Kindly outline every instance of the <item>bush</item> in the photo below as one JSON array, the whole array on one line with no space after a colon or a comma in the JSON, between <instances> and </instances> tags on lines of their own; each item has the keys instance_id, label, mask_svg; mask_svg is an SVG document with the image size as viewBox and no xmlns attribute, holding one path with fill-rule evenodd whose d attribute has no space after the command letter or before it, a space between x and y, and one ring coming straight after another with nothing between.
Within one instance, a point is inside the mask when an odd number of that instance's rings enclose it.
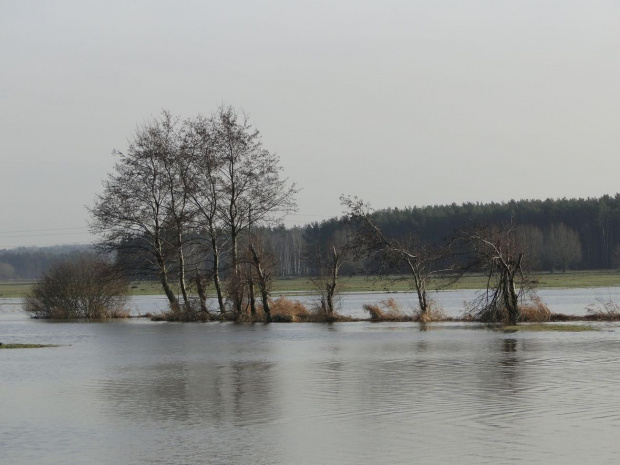
<instances>
[{"instance_id":1,"label":"bush","mask_svg":"<svg viewBox=\"0 0 620 465\"><path fill-rule=\"evenodd\" d=\"M509 324L509 313L505 306L501 304L494 306L484 306L480 307L476 301L472 304L466 304L466 310L462 320L469 321L474 321L488 323L500 323ZM548 307L538 296L534 295L519 305L519 322L526 322L530 323L537 322L545 322L552 321L554 317Z\"/></svg>"},{"instance_id":2,"label":"bush","mask_svg":"<svg viewBox=\"0 0 620 465\"><path fill-rule=\"evenodd\" d=\"M369 312L371 321L411 321L412 317L405 314L396 300L390 297L389 299L383 300L378 304L367 304L363 305L363 309Z\"/></svg>"},{"instance_id":3,"label":"bush","mask_svg":"<svg viewBox=\"0 0 620 465\"><path fill-rule=\"evenodd\" d=\"M25 300L25 310L32 318L55 319L63 319L86 318L91 319L128 317L127 300L128 285L126 280L113 268L94 254L84 254L73 259L55 263L49 269L34 286Z\"/></svg>"},{"instance_id":4,"label":"bush","mask_svg":"<svg viewBox=\"0 0 620 465\"><path fill-rule=\"evenodd\" d=\"M620 305L613 301L611 298L607 300L601 298L597 298L597 304L588 305L586 308L588 314L587 319L591 320L612 321L616 321L620 320Z\"/></svg>"}]
</instances>

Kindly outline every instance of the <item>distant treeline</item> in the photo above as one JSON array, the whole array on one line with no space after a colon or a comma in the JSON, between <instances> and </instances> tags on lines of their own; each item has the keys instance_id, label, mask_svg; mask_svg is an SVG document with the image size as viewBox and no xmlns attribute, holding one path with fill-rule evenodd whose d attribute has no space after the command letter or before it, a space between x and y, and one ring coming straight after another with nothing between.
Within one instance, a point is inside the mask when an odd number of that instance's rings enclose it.
<instances>
[{"instance_id":1,"label":"distant treeline","mask_svg":"<svg viewBox=\"0 0 620 465\"><path fill-rule=\"evenodd\" d=\"M483 225L517 225L527 237L529 266L536 270L603 269L618 268L620 264L620 194L598 198L574 199L521 200L498 203L471 203L421 207L393 208L375 211L373 219L386 235L393 237L415 236L419 241L431 243L441 241L450 237L457 231ZM278 259L279 267L277 273L282 276L312 274L311 264L304 261L304 247L328 243L335 235L344 234L345 225L338 219L334 218L320 223L313 223L303 228L286 229L282 228L271 230L269 235ZM366 270L373 268L367 262Z\"/></svg>"},{"instance_id":2,"label":"distant treeline","mask_svg":"<svg viewBox=\"0 0 620 465\"><path fill-rule=\"evenodd\" d=\"M0 280L32 280L37 279L54 263L75 257L83 252L91 250L91 246L85 245L63 245L63 246L41 247L23 247L14 249L0 250Z\"/></svg>"},{"instance_id":3,"label":"distant treeline","mask_svg":"<svg viewBox=\"0 0 620 465\"><path fill-rule=\"evenodd\" d=\"M598 198L574 199L521 200L498 203L471 203L436 206L398 208L381 210L374 212L374 219L384 232L392 237L412 235L425 242L440 241L451 236L455 231L478 225L504 225L511 222L521 228L528 237L530 266L538 270L593 269L610 269L620 267L620 194ZM308 250L323 247L337 236L345 235L345 225L340 219L334 218L300 227L261 228L261 233L274 258L276 276L304 276L317 274L313 260L308 258ZM87 250L89 246L59 246L42 248L23 248L0 251L0 279L36 279L54 262ZM342 273L371 272L373 268L371 263L344 265ZM129 256L120 257L120 262L137 260L141 257ZM206 250L202 258L209 260ZM152 277L146 271L143 278Z\"/></svg>"},{"instance_id":4,"label":"distant treeline","mask_svg":"<svg viewBox=\"0 0 620 465\"><path fill-rule=\"evenodd\" d=\"M424 243L439 242L449 238L457 231L480 226L515 224L525 238L528 268L535 270L607 269L620 267L620 194L600 198L574 199L521 200L498 203L473 203L387 209L374 212L373 220L387 236L396 238L413 237ZM303 227L286 228L282 226L273 228L259 228L266 249L273 255L274 275L279 277L294 276L313 276L317 274L314 250L324 249L337 238L346 236L346 225L343 219L334 218L320 222L315 222ZM345 263L340 271L344 274L372 274L376 268L371 260L365 259L354 263ZM127 265L141 257L126 255L122 260ZM196 263L209 260L207 252ZM225 276L226 264L224 259L223 267ZM127 268L139 268L134 265ZM145 278L150 273L145 271Z\"/></svg>"}]
</instances>

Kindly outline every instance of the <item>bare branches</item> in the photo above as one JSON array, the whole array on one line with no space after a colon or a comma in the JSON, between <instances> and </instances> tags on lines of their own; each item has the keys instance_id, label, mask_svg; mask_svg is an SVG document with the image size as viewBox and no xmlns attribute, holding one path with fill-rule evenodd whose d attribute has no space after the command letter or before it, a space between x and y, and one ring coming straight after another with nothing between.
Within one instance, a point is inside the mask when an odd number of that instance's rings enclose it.
<instances>
[{"instance_id":1,"label":"bare branches","mask_svg":"<svg viewBox=\"0 0 620 465\"><path fill-rule=\"evenodd\" d=\"M213 278L221 314L226 311L220 276L222 268L222 248L228 244L230 255L229 262L234 275L230 282L240 282L238 274L238 242L253 224L266 224L295 209L296 186L281 176L282 169L277 156L263 148L259 132L253 128L245 115L239 115L232 107L222 107L210 117L201 116L183 121L166 111L137 129L126 153L115 152L119 158L114 171L104 183L104 192L96 199L94 207L90 211L93 218L90 229L100 237L99 245L101 249L118 252L133 248L134 252L144 253L142 263L156 269L171 306L178 306L177 299L169 286L169 274L175 273L186 311L192 312L186 281L186 267ZM188 264L187 260L194 255L203 256L206 249L211 255L212 268L208 274L195 263ZM231 288L236 310L240 313L240 298L233 284ZM202 253L196 254L196 244L201 244ZM188 282L204 283L190 276Z\"/></svg>"},{"instance_id":2,"label":"bare branches","mask_svg":"<svg viewBox=\"0 0 620 465\"><path fill-rule=\"evenodd\" d=\"M352 225L354 243L368 255L380 257L385 272L391 274L403 267L410 280L412 289L416 290L420 312L420 319L425 320L430 314L430 303L426 293L430 278L439 272L448 273L454 270L455 266L451 264L441 267L442 262L452 254L451 243L447 243L440 245L434 245L423 243L412 233L406 236L397 238L386 236L372 217L372 210L369 205L356 197L349 197L341 196L341 203L345 206L348 218Z\"/></svg>"},{"instance_id":3,"label":"bare branches","mask_svg":"<svg viewBox=\"0 0 620 465\"><path fill-rule=\"evenodd\" d=\"M535 295L531 280L527 278L527 274L524 268L524 251L528 246L522 241L523 235L518 234L519 230L515 225L511 224L503 228L495 227L478 227L473 230L461 233L461 238L465 243L470 245L475 254L469 268L485 272L488 276L486 289L479 296L473 304L472 311L474 318L483 321L506 321L513 325L519 321L521 314L521 308L526 297L533 299Z\"/></svg>"}]
</instances>

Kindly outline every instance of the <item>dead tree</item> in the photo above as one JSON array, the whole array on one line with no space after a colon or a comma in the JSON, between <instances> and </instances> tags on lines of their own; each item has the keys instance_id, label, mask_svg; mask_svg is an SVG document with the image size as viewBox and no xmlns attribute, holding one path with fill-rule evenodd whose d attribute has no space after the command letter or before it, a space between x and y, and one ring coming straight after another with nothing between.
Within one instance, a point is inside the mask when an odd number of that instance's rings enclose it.
<instances>
[{"instance_id":1,"label":"dead tree","mask_svg":"<svg viewBox=\"0 0 620 465\"><path fill-rule=\"evenodd\" d=\"M338 229L330 233L328 237L313 237L311 225L304 236L306 245L304 253L305 261L314 273L310 280L318 297L318 307L328 321L333 320L337 313L338 299L341 289L339 284L340 270L345 263L352 260L353 252L349 239L349 231L345 224L342 231ZM315 223L316 233L322 236L319 225Z\"/></svg>"},{"instance_id":2,"label":"dead tree","mask_svg":"<svg viewBox=\"0 0 620 465\"><path fill-rule=\"evenodd\" d=\"M421 243L415 236L414 231L406 238L392 238L385 235L379 226L375 223L370 206L357 198L341 196L341 202L346 208L347 216L351 222L354 236L354 241L360 251L374 257L378 257L382 263L383 273L388 274L396 272L404 267L412 289L416 291L420 314L420 320L425 321L430 319L431 304L427 295L427 289L431 278L438 274L450 274L455 272L456 267L450 263L445 266L441 266L453 252L449 242L439 246Z\"/></svg>"},{"instance_id":3,"label":"dead tree","mask_svg":"<svg viewBox=\"0 0 620 465\"><path fill-rule=\"evenodd\" d=\"M473 315L477 320L489 322L498 322L503 321L513 325L519 322L521 315L521 306L527 296L531 300L535 295L532 280L528 278L524 268L525 258L524 250L526 246L520 241L517 228L513 224L503 228L495 227L479 227L462 235L466 242L470 244L474 253L474 258L470 265L470 269L485 272L487 277L486 288L473 303Z\"/></svg>"}]
</instances>

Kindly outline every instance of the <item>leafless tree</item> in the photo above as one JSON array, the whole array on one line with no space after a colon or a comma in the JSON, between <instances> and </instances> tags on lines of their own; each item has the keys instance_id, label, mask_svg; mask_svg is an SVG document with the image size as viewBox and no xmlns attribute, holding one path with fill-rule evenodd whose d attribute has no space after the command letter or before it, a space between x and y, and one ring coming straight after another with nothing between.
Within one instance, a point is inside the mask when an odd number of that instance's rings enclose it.
<instances>
[{"instance_id":1,"label":"leafless tree","mask_svg":"<svg viewBox=\"0 0 620 465\"><path fill-rule=\"evenodd\" d=\"M210 274L215 288L220 314L226 312L220 274L221 262L221 248L222 226L219 215L220 191L222 187L219 173L221 161L216 150L213 121L203 116L199 116L193 120L188 121L185 128L183 137L182 166L182 183L184 190L195 210L194 221L194 228L197 232L206 234L212 261Z\"/></svg>"},{"instance_id":2,"label":"leafless tree","mask_svg":"<svg viewBox=\"0 0 620 465\"><path fill-rule=\"evenodd\" d=\"M392 273L401 266L405 268L411 288L416 291L420 313L420 321L430 320L431 303L427 295L427 288L430 280L434 275L454 273L457 268L450 262L446 262L446 258L453 254L449 243L439 246L423 243L416 238L414 230L408 237L398 238L387 237L372 218L372 210L369 205L356 197L349 197L341 196L341 203L345 206L348 217L352 223L356 243L360 249L373 256L379 256L385 268L384 272Z\"/></svg>"},{"instance_id":3,"label":"leafless tree","mask_svg":"<svg viewBox=\"0 0 620 465\"><path fill-rule=\"evenodd\" d=\"M535 295L533 282L525 271L525 253L526 245L520 240L517 227L512 224L502 228L496 226L475 228L471 231L463 233L464 240L471 245L475 254L470 269L477 269L486 273L487 277L486 289L482 292L474 303L473 308L474 316L481 321L505 321L511 324L517 324L521 315L521 305L526 298L532 299Z\"/></svg>"},{"instance_id":4,"label":"leafless tree","mask_svg":"<svg viewBox=\"0 0 620 465\"><path fill-rule=\"evenodd\" d=\"M281 168L278 156L263 148L260 134L250 123L246 115L239 115L232 107L221 107L212 119L214 129L213 133L216 155L219 159L218 170L220 182L218 212L226 228L230 239L232 274L232 282L241 283L239 264L239 239L251 224L263 224L275 221L284 214L296 209L295 196L297 190L294 184L288 185L287 179L281 178ZM236 313L240 314L242 310L242 293L238 285L231 288Z\"/></svg>"},{"instance_id":5,"label":"leafless tree","mask_svg":"<svg viewBox=\"0 0 620 465\"><path fill-rule=\"evenodd\" d=\"M328 321L333 319L336 315L340 290L339 281L340 269L346 262L352 260L354 253L349 238L349 231L347 227L334 232L329 240L319 239L314 241L306 237L306 249L305 254L306 260L316 273L310 280L318 296L320 310Z\"/></svg>"},{"instance_id":6,"label":"leafless tree","mask_svg":"<svg viewBox=\"0 0 620 465\"><path fill-rule=\"evenodd\" d=\"M97 199L91 211L93 218L91 229L100 236L100 245L104 250L118 251L126 247L138 248L148 253L148 261L157 271L170 304L175 308L179 305L169 282L171 273L176 273L186 312L193 313L187 282L195 282L199 294L206 289L200 276L186 277L186 270L204 270L204 264L188 263L188 258L193 256L198 237L205 246L196 256L204 256L206 249L212 256L212 265L209 274L214 283L221 315L226 311L220 274L222 270L222 246L230 251L228 287L237 317L242 313L243 288L249 283L252 290L252 272L247 276L251 280L246 284L240 270L239 241L249 233L250 225L267 225L295 207L296 188L281 177L279 157L263 148L259 133L250 124L246 116L240 116L231 107L222 107L211 117L200 116L183 122L166 112L137 129L126 153L116 152L120 159L104 184L104 192ZM201 308L206 307L203 295ZM245 264L255 263L250 258Z\"/></svg>"},{"instance_id":7,"label":"leafless tree","mask_svg":"<svg viewBox=\"0 0 620 465\"><path fill-rule=\"evenodd\" d=\"M267 248L264 239L257 233L249 235L249 250L256 277L256 282L260 291L263 310L267 322L271 322L270 295L271 290L273 269L275 266L275 260L272 253ZM253 299L253 291L251 291L250 298ZM252 309L254 315L256 310Z\"/></svg>"},{"instance_id":8,"label":"leafless tree","mask_svg":"<svg viewBox=\"0 0 620 465\"><path fill-rule=\"evenodd\" d=\"M104 191L96 198L94 207L90 211L92 216L91 231L99 236L98 246L105 251L119 252L127 247L141 251L146 262L157 272L164 291L171 305L178 306L178 300L170 285L169 277L171 260L179 248L178 244L170 240L169 228L171 208L171 192L170 179L166 172L167 155L163 154L170 149L169 143L173 137L174 123L169 113L165 112L159 117L137 128L126 153L115 151L119 159L114 170L104 182Z\"/></svg>"},{"instance_id":9,"label":"leafless tree","mask_svg":"<svg viewBox=\"0 0 620 465\"><path fill-rule=\"evenodd\" d=\"M85 318L105 318L127 316L126 300L128 288L127 282L119 271L103 260L92 254L84 254L75 258L55 263L39 280L33 287L30 293L25 300L25 310L34 318L55 318L62 319Z\"/></svg>"}]
</instances>

